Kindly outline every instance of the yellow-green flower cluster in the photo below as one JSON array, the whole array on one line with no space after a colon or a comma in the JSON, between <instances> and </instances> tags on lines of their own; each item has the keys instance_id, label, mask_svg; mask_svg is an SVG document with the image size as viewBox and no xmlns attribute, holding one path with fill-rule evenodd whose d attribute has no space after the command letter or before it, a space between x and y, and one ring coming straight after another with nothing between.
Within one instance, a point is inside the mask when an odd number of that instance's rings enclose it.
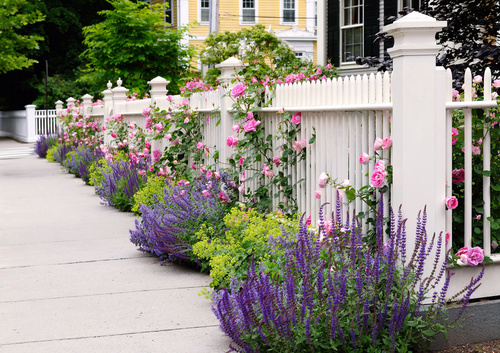
<instances>
[{"instance_id":1,"label":"yellow-green flower cluster","mask_svg":"<svg viewBox=\"0 0 500 353\"><path fill-rule=\"evenodd\" d=\"M193 253L201 259L208 259L212 281L210 285L213 288L222 287L229 287L231 277L235 277L239 280L243 280L253 257L256 262L269 260L270 252L269 239L279 237L282 233L282 226L290 235L297 231L297 221L289 221L279 213L272 213L264 216L253 209L247 209L243 207L235 207L223 218L226 230L223 234L215 234L215 230L211 227L203 226L196 234L200 241L193 246Z\"/></svg>"}]
</instances>

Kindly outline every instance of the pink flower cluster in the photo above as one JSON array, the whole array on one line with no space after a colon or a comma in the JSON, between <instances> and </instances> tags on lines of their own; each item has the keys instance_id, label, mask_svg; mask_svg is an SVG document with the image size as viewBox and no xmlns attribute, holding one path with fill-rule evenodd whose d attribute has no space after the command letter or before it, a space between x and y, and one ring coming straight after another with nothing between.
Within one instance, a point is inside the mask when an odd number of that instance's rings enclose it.
<instances>
[{"instance_id":1,"label":"pink flower cluster","mask_svg":"<svg viewBox=\"0 0 500 353\"><path fill-rule=\"evenodd\" d=\"M239 139L237 137L233 136L229 136L227 139L226 143L228 147L234 147L238 145Z\"/></svg>"},{"instance_id":2,"label":"pink flower cluster","mask_svg":"<svg viewBox=\"0 0 500 353\"><path fill-rule=\"evenodd\" d=\"M462 167L461 169L456 169L452 171L452 182L455 183L461 183L464 181L465 177L465 171Z\"/></svg>"},{"instance_id":3,"label":"pink flower cluster","mask_svg":"<svg viewBox=\"0 0 500 353\"><path fill-rule=\"evenodd\" d=\"M232 91L231 92L231 96L234 98L241 97L239 96L243 97L245 93L247 87L242 83L240 83L233 87Z\"/></svg>"},{"instance_id":4,"label":"pink flower cluster","mask_svg":"<svg viewBox=\"0 0 500 353\"><path fill-rule=\"evenodd\" d=\"M270 178L272 178L274 174L266 164L264 164L264 167L261 173Z\"/></svg>"},{"instance_id":5,"label":"pink flower cluster","mask_svg":"<svg viewBox=\"0 0 500 353\"><path fill-rule=\"evenodd\" d=\"M296 141L293 144L293 149L297 151L297 152L301 152L305 147L306 149L307 144L307 140L306 139L302 139L304 140Z\"/></svg>"},{"instance_id":6,"label":"pink flower cluster","mask_svg":"<svg viewBox=\"0 0 500 353\"><path fill-rule=\"evenodd\" d=\"M379 188L383 187L385 184L385 178L387 177L388 173L386 170L385 161L381 160L375 164L375 168L371 176L371 181L372 187Z\"/></svg>"},{"instance_id":7,"label":"pink flower cluster","mask_svg":"<svg viewBox=\"0 0 500 353\"><path fill-rule=\"evenodd\" d=\"M392 137L391 137L384 139L377 137L374 143L374 151L381 149L385 150L391 147L392 145Z\"/></svg>"},{"instance_id":8,"label":"pink flower cluster","mask_svg":"<svg viewBox=\"0 0 500 353\"><path fill-rule=\"evenodd\" d=\"M461 260L461 262L469 264L471 266L476 266L484 261L484 250L479 247L470 248L468 247L463 247L457 252L455 256Z\"/></svg>"}]
</instances>

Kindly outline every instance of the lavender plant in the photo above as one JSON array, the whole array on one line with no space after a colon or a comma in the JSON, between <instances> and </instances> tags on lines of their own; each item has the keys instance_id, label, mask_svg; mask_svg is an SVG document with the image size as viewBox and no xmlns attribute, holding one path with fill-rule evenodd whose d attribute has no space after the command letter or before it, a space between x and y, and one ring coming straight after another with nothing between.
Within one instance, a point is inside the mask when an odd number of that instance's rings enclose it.
<instances>
[{"instance_id":1,"label":"lavender plant","mask_svg":"<svg viewBox=\"0 0 500 353\"><path fill-rule=\"evenodd\" d=\"M80 145L73 151L68 154L66 159L63 162L63 166L71 173L80 178L87 184L89 184L90 177L90 173L89 169L91 164L100 159L104 157L104 154L100 148L92 148L85 145Z\"/></svg>"},{"instance_id":2,"label":"lavender plant","mask_svg":"<svg viewBox=\"0 0 500 353\"><path fill-rule=\"evenodd\" d=\"M46 135L40 135L39 139L36 142L34 150L37 155L42 158L45 158L47 154L47 151L53 146L58 143L58 140L59 136L56 132L56 134L47 133Z\"/></svg>"},{"instance_id":3,"label":"lavender plant","mask_svg":"<svg viewBox=\"0 0 500 353\"><path fill-rule=\"evenodd\" d=\"M223 289L214 295L213 310L220 322L221 328L239 347L229 346L233 351L250 352L321 352L328 351L351 352L410 352L428 344L437 333L446 331L446 326L437 321L446 310L446 295L451 276L446 270L447 260L439 261L444 246L441 236L429 238L426 232L426 214L419 215L416 233L415 251L407 258L405 222L400 212L396 221L391 214L390 238L384 244L382 226L382 201L380 209L376 228L377 240L374 249L362 241L363 236L356 219L343 223L340 216L340 203L337 207L335 220L329 225L324 222L321 212L319 234L310 233L302 222L295 242L286 241L291 236L285 233L281 242L285 254L281 258L281 270L276 273L270 272L263 263L251 265L244 283L233 283L231 290ZM484 273L484 269L465 289L461 302L464 309ZM429 260L434 264L431 276L424 278L424 263ZM430 301L430 305L423 305L425 299ZM430 257L435 248L435 259Z\"/></svg>"},{"instance_id":4,"label":"lavender plant","mask_svg":"<svg viewBox=\"0 0 500 353\"><path fill-rule=\"evenodd\" d=\"M234 192L228 186L228 175L224 173L210 176L201 175L199 179L192 183L181 181L175 185L167 178L165 182L164 195L157 195L164 198L164 203L158 202L151 207L144 204L140 206L142 220L136 220L136 229L131 231L131 241L142 251L151 253L165 260L173 260L194 261L199 265L203 265L192 253L192 246L197 240L196 231L204 225L208 225L222 232L224 214L233 203L229 201L236 198L229 195ZM201 266L203 270L207 266Z\"/></svg>"},{"instance_id":5,"label":"lavender plant","mask_svg":"<svg viewBox=\"0 0 500 353\"><path fill-rule=\"evenodd\" d=\"M141 187L145 182L145 178L139 174L139 170L144 169L143 163L147 165L148 161L140 160L131 160L115 159L117 160L110 159L105 165L100 167L102 172L102 178L95 186L96 193L109 205L115 207L121 211L130 211L134 203L133 196Z\"/></svg>"},{"instance_id":6,"label":"lavender plant","mask_svg":"<svg viewBox=\"0 0 500 353\"><path fill-rule=\"evenodd\" d=\"M64 162L68 153L72 151L74 149L73 145L65 143L60 143L54 146L55 150L54 149L53 157L56 161L62 165Z\"/></svg>"}]
</instances>

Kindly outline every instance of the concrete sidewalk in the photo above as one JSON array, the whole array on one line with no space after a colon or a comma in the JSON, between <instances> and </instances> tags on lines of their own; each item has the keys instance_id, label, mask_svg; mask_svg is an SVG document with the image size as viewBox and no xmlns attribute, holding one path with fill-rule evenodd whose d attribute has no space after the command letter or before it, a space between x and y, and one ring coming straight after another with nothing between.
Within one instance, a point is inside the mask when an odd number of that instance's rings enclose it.
<instances>
[{"instance_id":1,"label":"concrete sidewalk","mask_svg":"<svg viewBox=\"0 0 500 353\"><path fill-rule=\"evenodd\" d=\"M201 289L209 284L211 278L192 269L170 264L161 267L157 258L139 252L129 240L129 229L134 227L134 215L121 212L101 204L92 187L85 186L81 180L61 171L60 166L25 152L34 146L0 138L0 353L117 352L152 353L161 352L227 352L230 341L218 328L218 322L210 309L211 302L198 295Z\"/></svg>"}]
</instances>

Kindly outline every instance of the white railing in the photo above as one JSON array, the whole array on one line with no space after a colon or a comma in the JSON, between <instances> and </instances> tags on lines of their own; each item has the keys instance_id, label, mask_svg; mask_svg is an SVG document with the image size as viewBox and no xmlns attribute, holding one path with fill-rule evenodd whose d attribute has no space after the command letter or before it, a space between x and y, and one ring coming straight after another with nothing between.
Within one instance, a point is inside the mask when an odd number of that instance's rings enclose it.
<instances>
[{"instance_id":1,"label":"white railing","mask_svg":"<svg viewBox=\"0 0 500 353\"><path fill-rule=\"evenodd\" d=\"M59 127L58 122L56 111L55 109L51 110L35 110L35 133L37 136L56 133Z\"/></svg>"}]
</instances>

